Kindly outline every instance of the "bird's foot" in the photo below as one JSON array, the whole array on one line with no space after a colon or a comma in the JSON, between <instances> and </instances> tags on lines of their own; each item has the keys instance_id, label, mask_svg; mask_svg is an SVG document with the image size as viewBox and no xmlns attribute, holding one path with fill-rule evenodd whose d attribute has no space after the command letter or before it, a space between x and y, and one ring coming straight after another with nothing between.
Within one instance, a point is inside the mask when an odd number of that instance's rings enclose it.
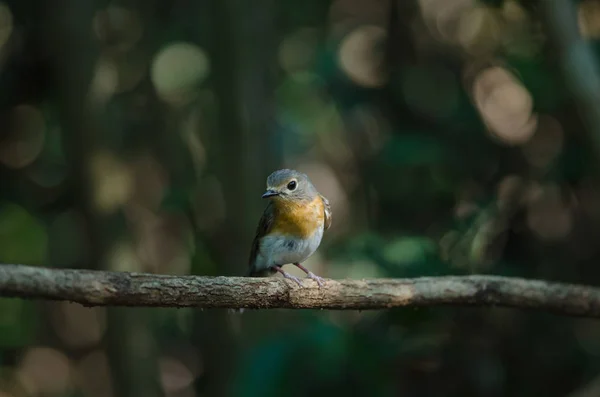
<instances>
[{"instance_id":1,"label":"bird's foot","mask_svg":"<svg viewBox=\"0 0 600 397\"><path fill-rule=\"evenodd\" d=\"M286 272L281 271L285 279L286 278L295 281L300 287L304 287L303 286L301 279Z\"/></svg>"},{"instance_id":2,"label":"bird's foot","mask_svg":"<svg viewBox=\"0 0 600 397\"><path fill-rule=\"evenodd\" d=\"M303 287L301 279L286 272L280 267L279 266L275 266L275 269L283 275L283 277L294 281L301 287Z\"/></svg>"},{"instance_id":3,"label":"bird's foot","mask_svg":"<svg viewBox=\"0 0 600 397\"><path fill-rule=\"evenodd\" d=\"M319 288L323 287L324 278L317 276L299 263L294 263L295 267L296 266L306 273L308 278L312 279L318 284Z\"/></svg>"},{"instance_id":4,"label":"bird's foot","mask_svg":"<svg viewBox=\"0 0 600 397\"><path fill-rule=\"evenodd\" d=\"M309 271L307 274L307 277L314 280L318 285L320 289L322 287L325 280L324 278L320 277Z\"/></svg>"}]
</instances>

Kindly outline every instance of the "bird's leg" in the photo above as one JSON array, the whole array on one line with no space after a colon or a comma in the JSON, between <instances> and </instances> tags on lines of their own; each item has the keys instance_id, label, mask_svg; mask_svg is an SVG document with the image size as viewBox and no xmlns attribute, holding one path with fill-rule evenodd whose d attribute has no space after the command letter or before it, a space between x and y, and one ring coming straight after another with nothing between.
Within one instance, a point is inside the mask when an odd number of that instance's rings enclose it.
<instances>
[{"instance_id":1,"label":"bird's leg","mask_svg":"<svg viewBox=\"0 0 600 397\"><path fill-rule=\"evenodd\" d=\"M306 273L308 278L315 280L319 287L322 287L323 285L324 279L321 277L317 276L313 273L307 269L302 265L299 263L294 263L295 267L296 266Z\"/></svg>"},{"instance_id":2,"label":"bird's leg","mask_svg":"<svg viewBox=\"0 0 600 397\"><path fill-rule=\"evenodd\" d=\"M280 272L283 276L284 277L294 281L300 286L302 287L302 285L301 280L297 277L290 274L284 271L281 267L281 266L276 265L272 267L277 271Z\"/></svg>"}]
</instances>

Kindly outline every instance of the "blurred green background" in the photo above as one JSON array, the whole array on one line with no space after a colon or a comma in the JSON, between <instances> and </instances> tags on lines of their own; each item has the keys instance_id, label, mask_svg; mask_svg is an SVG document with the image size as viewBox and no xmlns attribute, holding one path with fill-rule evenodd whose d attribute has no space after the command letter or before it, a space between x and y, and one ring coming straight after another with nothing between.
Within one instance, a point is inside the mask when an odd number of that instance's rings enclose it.
<instances>
[{"instance_id":1,"label":"blurred green background","mask_svg":"<svg viewBox=\"0 0 600 397\"><path fill-rule=\"evenodd\" d=\"M261 198L268 173L285 166L306 172L332 205L334 222L317 252L305 264L317 274L329 278L415 277L441 275L494 274L600 285L600 181L592 132L600 127L587 124L560 67L560 34L551 34L540 7L547 1L405 0L95 0L4 0L0 2L0 262L45 266L198 275L242 275L246 270L251 241L265 203ZM0 397L51 396L95 397L212 396L600 396L600 322L511 309L442 307L364 312L271 310L230 316L224 310L92 308L66 303L1 299L0 304ZM600 2L575 1L579 30L595 52L600 53Z\"/></svg>"}]
</instances>

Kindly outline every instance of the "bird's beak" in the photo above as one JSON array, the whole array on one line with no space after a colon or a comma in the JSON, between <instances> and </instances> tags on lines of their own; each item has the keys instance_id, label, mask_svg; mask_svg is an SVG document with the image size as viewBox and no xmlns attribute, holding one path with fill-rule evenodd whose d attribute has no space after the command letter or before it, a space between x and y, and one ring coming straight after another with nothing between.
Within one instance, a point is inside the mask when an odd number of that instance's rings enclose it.
<instances>
[{"instance_id":1,"label":"bird's beak","mask_svg":"<svg viewBox=\"0 0 600 397\"><path fill-rule=\"evenodd\" d=\"M271 189L268 189L262 196L262 198L268 198L270 197L279 195L279 193Z\"/></svg>"}]
</instances>

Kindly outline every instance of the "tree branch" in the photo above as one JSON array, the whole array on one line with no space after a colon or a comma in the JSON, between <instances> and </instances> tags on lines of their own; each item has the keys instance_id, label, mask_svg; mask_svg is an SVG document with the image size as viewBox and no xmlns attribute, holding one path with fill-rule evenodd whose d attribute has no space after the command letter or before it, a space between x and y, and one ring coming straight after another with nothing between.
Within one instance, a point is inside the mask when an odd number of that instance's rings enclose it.
<instances>
[{"instance_id":1,"label":"tree branch","mask_svg":"<svg viewBox=\"0 0 600 397\"><path fill-rule=\"evenodd\" d=\"M320 290L312 280L304 280L304 289L289 280L274 278L211 277L158 275L154 274L44 268L20 265L0 265L0 296L33 299L66 300L76 302L86 306L132 306L271 309L276 308L333 309L356 310L443 305L498 306L544 310L566 315L593 317L600 317L600 288L585 286L496 276L428 277L409 279L335 280L328 280Z\"/></svg>"}]
</instances>

